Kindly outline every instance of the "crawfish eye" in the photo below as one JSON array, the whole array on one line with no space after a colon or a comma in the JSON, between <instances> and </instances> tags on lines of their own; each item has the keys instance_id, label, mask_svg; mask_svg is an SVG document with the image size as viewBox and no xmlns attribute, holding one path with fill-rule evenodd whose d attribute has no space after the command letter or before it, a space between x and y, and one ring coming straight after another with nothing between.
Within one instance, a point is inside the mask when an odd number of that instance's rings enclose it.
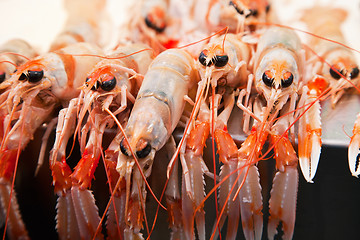
<instances>
[{"instance_id":1,"label":"crawfish eye","mask_svg":"<svg viewBox=\"0 0 360 240\"><path fill-rule=\"evenodd\" d=\"M333 66L331 67L329 71L331 76L335 79L337 80L341 78L341 75L336 72L337 71L342 74L343 74L343 71L338 69ZM335 72L333 69L333 68L337 70Z\"/></svg>"},{"instance_id":2,"label":"crawfish eye","mask_svg":"<svg viewBox=\"0 0 360 240\"><path fill-rule=\"evenodd\" d=\"M123 141L124 143L124 139L122 139L122 141L120 143L120 149L123 154L128 157L129 157L129 155L125 147Z\"/></svg>"},{"instance_id":3,"label":"crawfish eye","mask_svg":"<svg viewBox=\"0 0 360 240\"><path fill-rule=\"evenodd\" d=\"M110 91L115 88L116 84L116 78L114 77L110 79L102 82L100 86L104 91Z\"/></svg>"},{"instance_id":4,"label":"crawfish eye","mask_svg":"<svg viewBox=\"0 0 360 240\"><path fill-rule=\"evenodd\" d=\"M268 4L265 9L266 13L268 13L269 12L271 7L270 4Z\"/></svg>"},{"instance_id":5,"label":"crawfish eye","mask_svg":"<svg viewBox=\"0 0 360 240\"><path fill-rule=\"evenodd\" d=\"M18 80L23 81L29 78L28 77L25 73L22 73L19 78Z\"/></svg>"},{"instance_id":6,"label":"crawfish eye","mask_svg":"<svg viewBox=\"0 0 360 240\"><path fill-rule=\"evenodd\" d=\"M239 9L236 4L232 1L231 2L230 0L229 5L234 7L237 12L241 15L245 14L244 13L244 11Z\"/></svg>"},{"instance_id":7,"label":"crawfish eye","mask_svg":"<svg viewBox=\"0 0 360 240\"><path fill-rule=\"evenodd\" d=\"M207 57L203 51L202 51L199 56L199 58L198 58L200 63L204 66L210 66L212 63L212 61L208 61L210 62L206 64L206 61Z\"/></svg>"},{"instance_id":8,"label":"crawfish eye","mask_svg":"<svg viewBox=\"0 0 360 240\"><path fill-rule=\"evenodd\" d=\"M265 71L262 76L262 81L264 82L266 86L271 87L272 87L274 79L275 78L272 78L270 77L271 73L270 71Z\"/></svg>"},{"instance_id":9,"label":"crawfish eye","mask_svg":"<svg viewBox=\"0 0 360 240\"><path fill-rule=\"evenodd\" d=\"M360 68L356 67L354 68L353 68L350 74L350 78L352 79L356 78L359 74L359 69Z\"/></svg>"},{"instance_id":10,"label":"crawfish eye","mask_svg":"<svg viewBox=\"0 0 360 240\"><path fill-rule=\"evenodd\" d=\"M96 91L99 87L100 84L102 84L98 81L97 80L91 88L91 90ZM87 79L86 77L85 85L88 86L88 83L90 80L89 76Z\"/></svg>"},{"instance_id":11,"label":"crawfish eye","mask_svg":"<svg viewBox=\"0 0 360 240\"><path fill-rule=\"evenodd\" d=\"M151 151L151 147L150 143L147 142L146 146L142 149L136 152L137 157L140 158L144 158L148 156Z\"/></svg>"},{"instance_id":12,"label":"crawfish eye","mask_svg":"<svg viewBox=\"0 0 360 240\"><path fill-rule=\"evenodd\" d=\"M148 27L154 30L159 33L162 33L165 29L166 25L165 24L161 24L161 26L157 26L152 20L154 19L148 15L148 16L145 17L145 22Z\"/></svg>"},{"instance_id":13,"label":"crawfish eye","mask_svg":"<svg viewBox=\"0 0 360 240\"><path fill-rule=\"evenodd\" d=\"M286 88L290 86L292 84L293 80L293 74L289 72L288 72L284 74L284 79L281 79L281 86L282 88Z\"/></svg>"},{"instance_id":14,"label":"crawfish eye","mask_svg":"<svg viewBox=\"0 0 360 240\"><path fill-rule=\"evenodd\" d=\"M0 83L4 82L6 75L6 73L4 72L1 73L0 71Z\"/></svg>"},{"instance_id":15,"label":"crawfish eye","mask_svg":"<svg viewBox=\"0 0 360 240\"><path fill-rule=\"evenodd\" d=\"M43 78L44 74L43 70L37 71L30 71L29 69L28 74L28 81L32 83L34 83L38 82Z\"/></svg>"},{"instance_id":16,"label":"crawfish eye","mask_svg":"<svg viewBox=\"0 0 360 240\"><path fill-rule=\"evenodd\" d=\"M225 66L228 62L229 58L228 59L228 55L223 55L221 56L216 56L216 60L215 65L217 67L221 67Z\"/></svg>"},{"instance_id":17,"label":"crawfish eye","mask_svg":"<svg viewBox=\"0 0 360 240\"><path fill-rule=\"evenodd\" d=\"M253 15L255 18L258 14L258 10L256 9L250 9L250 12L246 17Z\"/></svg>"}]
</instances>

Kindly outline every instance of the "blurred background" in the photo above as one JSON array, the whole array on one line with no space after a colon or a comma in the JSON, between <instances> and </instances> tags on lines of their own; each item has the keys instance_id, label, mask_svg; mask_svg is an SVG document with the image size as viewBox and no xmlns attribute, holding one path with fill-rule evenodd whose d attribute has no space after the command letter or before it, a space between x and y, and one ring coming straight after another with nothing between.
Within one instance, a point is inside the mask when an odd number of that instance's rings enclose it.
<instances>
[{"instance_id":1,"label":"blurred background","mask_svg":"<svg viewBox=\"0 0 360 240\"><path fill-rule=\"evenodd\" d=\"M0 43L12 38L16 37L25 39L35 46L44 51L46 51L51 42L60 31L66 18L66 14L63 5L62 0L34 0L30 1L24 0L0 0L0 8L2 12ZM346 9L349 14L347 19L343 26L344 33L351 46L360 50L360 34L358 30L360 23L360 4L359 0L303 0L269 0L282 22L290 26L301 27L305 29L304 25L299 22L299 18L302 10L317 4L328 4ZM110 28L114 29L111 34L112 44L118 39L119 29L120 24L127 20L126 16L130 6L136 1L133 0L107 0L107 9L112 22ZM197 0L206 2L210 0ZM191 0L179 0L182 1L193 1Z\"/></svg>"}]
</instances>

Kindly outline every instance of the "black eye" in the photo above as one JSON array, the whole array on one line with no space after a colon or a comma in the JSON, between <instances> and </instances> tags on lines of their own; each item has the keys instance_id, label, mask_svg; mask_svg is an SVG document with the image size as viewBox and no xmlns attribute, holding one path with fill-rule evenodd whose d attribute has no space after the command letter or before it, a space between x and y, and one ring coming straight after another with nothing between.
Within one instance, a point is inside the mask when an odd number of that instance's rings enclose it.
<instances>
[{"instance_id":1,"label":"black eye","mask_svg":"<svg viewBox=\"0 0 360 240\"><path fill-rule=\"evenodd\" d=\"M215 66L217 67L221 67L225 66L228 62L228 60L229 60L227 55L224 55L220 56L216 56Z\"/></svg>"},{"instance_id":2,"label":"black eye","mask_svg":"<svg viewBox=\"0 0 360 240\"><path fill-rule=\"evenodd\" d=\"M122 141L120 143L120 149L123 154L128 157L129 157L129 155L124 145L123 144L124 139L122 139Z\"/></svg>"},{"instance_id":3,"label":"black eye","mask_svg":"<svg viewBox=\"0 0 360 240\"><path fill-rule=\"evenodd\" d=\"M269 12L271 7L270 8L270 4L268 4L265 9L266 13L268 13Z\"/></svg>"},{"instance_id":4,"label":"black eye","mask_svg":"<svg viewBox=\"0 0 360 240\"><path fill-rule=\"evenodd\" d=\"M333 78L337 80L341 78L341 75L334 71L333 69L333 68L336 69L336 71L337 71L342 74L342 69L341 71L338 69L334 67L332 68L330 68L329 73L330 71L330 74Z\"/></svg>"},{"instance_id":5,"label":"black eye","mask_svg":"<svg viewBox=\"0 0 360 240\"><path fill-rule=\"evenodd\" d=\"M24 73L22 73L19 78L18 80L23 81L28 79L28 76Z\"/></svg>"},{"instance_id":6,"label":"black eye","mask_svg":"<svg viewBox=\"0 0 360 240\"><path fill-rule=\"evenodd\" d=\"M110 91L115 88L116 84L116 80L114 76L113 78L112 78L109 80L103 81L100 86L104 91Z\"/></svg>"},{"instance_id":7,"label":"black eye","mask_svg":"<svg viewBox=\"0 0 360 240\"><path fill-rule=\"evenodd\" d=\"M272 78L268 76L269 72L270 71L265 71L262 76L262 79L266 86L271 87L272 87L274 79L275 78Z\"/></svg>"},{"instance_id":8,"label":"black eye","mask_svg":"<svg viewBox=\"0 0 360 240\"><path fill-rule=\"evenodd\" d=\"M285 79L281 79L281 84L282 88L286 88L290 86L292 84L293 80L293 74L288 72L289 73L287 73L284 75Z\"/></svg>"},{"instance_id":9,"label":"black eye","mask_svg":"<svg viewBox=\"0 0 360 240\"><path fill-rule=\"evenodd\" d=\"M1 73L0 71L0 83L4 82L5 78L6 78L6 73L5 72Z\"/></svg>"},{"instance_id":10,"label":"black eye","mask_svg":"<svg viewBox=\"0 0 360 240\"><path fill-rule=\"evenodd\" d=\"M255 18L258 14L258 10L256 9L250 9L250 14L248 15L253 15ZM248 17L248 16L247 15L247 17Z\"/></svg>"},{"instance_id":11,"label":"black eye","mask_svg":"<svg viewBox=\"0 0 360 240\"><path fill-rule=\"evenodd\" d=\"M207 64L206 63L207 56L205 55L203 51L202 51L199 56L199 58L198 58L200 63L204 66L210 66L212 63L212 61L208 61L210 62Z\"/></svg>"},{"instance_id":12,"label":"black eye","mask_svg":"<svg viewBox=\"0 0 360 240\"><path fill-rule=\"evenodd\" d=\"M146 16L145 18L145 22L148 27L154 30L159 33L162 33L164 31L166 26L165 25L164 23L163 26L158 26L150 20L149 16Z\"/></svg>"},{"instance_id":13,"label":"black eye","mask_svg":"<svg viewBox=\"0 0 360 240\"><path fill-rule=\"evenodd\" d=\"M241 15L245 14L244 13L244 11L239 9L236 4L232 1L231 2L230 0L229 5L234 7L237 12Z\"/></svg>"},{"instance_id":14,"label":"black eye","mask_svg":"<svg viewBox=\"0 0 360 240\"><path fill-rule=\"evenodd\" d=\"M151 151L151 147L150 143L147 143L145 147L141 150L137 151L136 154L138 158L144 158L148 156Z\"/></svg>"},{"instance_id":15,"label":"black eye","mask_svg":"<svg viewBox=\"0 0 360 240\"><path fill-rule=\"evenodd\" d=\"M91 90L97 91L96 90L100 87L98 86L102 84L98 81L96 81L92 87ZM86 86L88 86L88 82L92 79L88 78L86 78L86 83L85 81Z\"/></svg>"},{"instance_id":16,"label":"black eye","mask_svg":"<svg viewBox=\"0 0 360 240\"><path fill-rule=\"evenodd\" d=\"M360 68L356 67L354 68L353 68L350 74L350 78L352 79L356 78L359 74L359 69Z\"/></svg>"},{"instance_id":17,"label":"black eye","mask_svg":"<svg viewBox=\"0 0 360 240\"><path fill-rule=\"evenodd\" d=\"M38 82L43 78L44 74L43 70L37 71L30 71L29 69L28 74L28 81L32 83L34 83Z\"/></svg>"}]
</instances>

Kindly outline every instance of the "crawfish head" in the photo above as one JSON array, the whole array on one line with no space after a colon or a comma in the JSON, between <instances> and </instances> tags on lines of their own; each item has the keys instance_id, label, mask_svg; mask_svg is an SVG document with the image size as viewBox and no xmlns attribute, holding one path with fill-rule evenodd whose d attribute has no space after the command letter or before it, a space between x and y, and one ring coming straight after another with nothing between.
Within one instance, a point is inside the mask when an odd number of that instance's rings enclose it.
<instances>
[{"instance_id":1,"label":"crawfish head","mask_svg":"<svg viewBox=\"0 0 360 240\"><path fill-rule=\"evenodd\" d=\"M198 66L200 74L203 83L207 88L211 83L211 86L215 87L219 86L224 87L227 83L227 75L231 68L229 64L229 57L224 50L222 45L216 44L211 44L199 54L198 60L200 64ZM208 91L203 94L207 95Z\"/></svg>"},{"instance_id":2,"label":"crawfish head","mask_svg":"<svg viewBox=\"0 0 360 240\"><path fill-rule=\"evenodd\" d=\"M30 61L19 67L17 70L8 81L13 85L11 88L7 89L7 95L6 104L8 108L7 115L7 128L8 130L14 126L19 126L20 124L24 124L22 128L15 127L5 139L9 146L18 141L19 136L24 136L22 141L24 145L31 138L34 130L50 117L57 103L59 102L49 89L51 85L51 76L48 77L47 71L40 59L37 60ZM23 135L19 133L23 131Z\"/></svg>"},{"instance_id":3,"label":"crawfish head","mask_svg":"<svg viewBox=\"0 0 360 240\"><path fill-rule=\"evenodd\" d=\"M144 139L140 139L134 148L132 148L134 153L145 176L147 177L150 175L153 161L155 153L155 149L153 149L149 141L148 141ZM122 163L120 162L126 162L127 168L128 168L134 164L134 159L127 144L125 138L123 138L123 139L120 143L120 149L123 156L123 157L119 156L119 160L118 165ZM120 168L123 169L123 167ZM124 159L127 158L126 160Z\"/></svg>"},{"instance_id":4,"label":"crawfish head","mask_svg":"<svg viewBox=\"0 0 360 240\"><path fill-rule=\"evenodd\" d=\"M106 92L108 92L112 90L117 86L117 82L118 82L116 78L117 72L116 70L113 70L111 66L106 65L99 67L95 67L95 71L92 72L86 80L85 84L86 88L91 88L91 90L95 91L100 89Z\"/></svg>"},{"instance_id":5,"label":"crawfish head","mask_svg":"<svg viewBox=\"0 0 360 240\"><path fill-rule=\"evenodd\" d=\"M164 9L160 6L153 6L149 11L146 16L144 20L145 20L146 25L150 28L154 30L158 33L163 33L166 27L166 14Z\"/></svg>"},{"instance_id":6,"label":"crawfish head","mask_svg":"<svg viewBox=\"0 0 360 240\"><path fill-rule=\"evenodd\" d=\"M107 97L111 96L113 97L111 101L114 100L114 104L117 106L121 105L121 92L125 89L134 96L137 90L132 84L129 80L131 78L129 73L125 71L120 67L116 65L122 63L113 63L116 61L121 61L119 60L113 60L115 59L107 60L107 59L102 61L96 65L91 73L89 74L83 87L83 90L87 93L91 91L96 92L100 95L96 99L104 102ZM110 103L106 104L110 106Z\"/></svg>"},{"instance_id":7,"label":"crawfish head","mask_svg":"<svg viewBox=\"0 0 360 240\"><path fill-rule=\"evenodd\" d=\"M43 64L43 60L42 58L30 61L24 64L18 68L11 78L11 80L16 86L16 90L14 94L17 95L22 95L27 94L32 91L36 89L37 90L49 90L56 76L53 76L51 70Z\"/></svg>"},{"instance_id":8,"label":"crawfish head","mask_svg":"<svg viewBox=\"0 0 360 240\"><path fill-rule=\"evenodd\" d=\"M4 126L6 126L6 131L2 144L7 146L9 148L13 148L21 145L21 150L31 140L36 129L49 119L49 116L52 116L55 106L57 102L52 100L55 98L50 97L45 93L40 92L38 89L36 89L27 94L23 94L20 98L24 99L20 102L9 111L5 119Z\"/></svg>"},{"instance_id":9,"label":"crawfish head","mask_svg":"<svg viewBox=\"0 0 360 240\"><path fill-rule=\"evenodd\" d=\"M344 88L349 88L354 86L352 85L358 85L359 81L359 69L353 56L350 52L340 49L339 51L335 51L331 53L327 56L327 61L329 62L330 66L326 64L323 65L322 74L329 82L330 87L334 92L338 92ZM346 77L346 79L342 77Z\"/></svg>"},{"instance_id":10,"label":"crawfish head","mask_svg":"<svg viewBox=\"0 0 360 240\"><path fill-rule=\"evenodd\" d=\"M141 138L136 143L130 135L130 144L124 137L120 143L120 152L118 157L118 161L116 169L120 175L120 179L125 179L126 185L126 203L125 212L129 211L128 210L128 206L130 195L130 191L132 196L140 194L136 188L140 186L144 187L144 182L147 181L141 178L146 178L150 175L154 158L155 153L155 149L151 145L150 141ZM139 168L138 170L136 166L134 170L133 168L136 160ZM135 183L135 190L130 190L131 186ZM131 152L130 149L130 145L131 147Z\"/></svg>"},{"instance_id":11,"label":"crawfish head","mask_svg":"<svg viewBox=\"0 0 360 240\"><path fill-rule=\"evenodd\" d=\"M198 57L200 63L204 66L208 66L214 65L217 67L223 67L227 64L229 59L228 57L229 56L225 54L221 46L217 45L213 46L210 47L212 48L206 49L205 49L200 53L199 58Z\"/></svg>"},{"instance_id":12,"label":"crawfish head","mask_svg":"<svg viewBox=\"0 0 360 240\"><path fill-rule=\"evenodd\" d=\"M120 143L120 152L118 160L117 169L121 176L125 176L125 166L129 166L129 162L135 162L134 156L138 160L139 164L147 178L150 174L155 152L161 148L165 143L169 136L169 130L163 120L152 106L143 106L147 109L147 113L143 114L144 109L134 107L126 127L125 131L127 138L123 138ZM138 99L135 105L140 103L142 99ZM126 170L127 172L132 170Z\"/></svg>"},{"instance_id":13,"label":"crawfish head","mask_svg":"<svg viewBox=\"0 0 360 240\"><path fill-rule=\"evenodd\" d=\"M231 1L229 2L229 6L233 7L239 15L243 16L246 18L251 18L251 17L255 18L259 18L259 16L266 12L267 13L270 9L270 5L266 5L266 4L260 1L252 1L248 2L235 0L236 1Z\"/></svg>"},{"instance_id":14,"label":"crawfish head","mask_svg":"<svg viewBox=\"0 0 360 240\"><path fill-rule=\"evenodd\" d=\"M288 98L292 93L297 92L299 81L300 76L297 61L296 63L296 58L291 52L284 48L280 48L275 51L270 51L264 55L259 64L257 70L255 74L255 85L258 91L263 94L266 99L268 103L274 104L275 102L280 100L284 98Z\"/></svg>"}]
</instances>

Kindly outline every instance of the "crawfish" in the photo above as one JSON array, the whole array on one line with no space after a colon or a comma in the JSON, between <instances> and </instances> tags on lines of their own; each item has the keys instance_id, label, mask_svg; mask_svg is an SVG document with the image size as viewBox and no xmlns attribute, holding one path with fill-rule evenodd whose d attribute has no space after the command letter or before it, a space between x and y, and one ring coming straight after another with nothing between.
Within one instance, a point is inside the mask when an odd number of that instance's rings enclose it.
<instances>
[{"instance_id":1,"label":"crawfish","mask_svg":"<svg viewBox=\"0 0 360 240\"><path fill-rule=\"evenodd\" d=\"M194 235L193 226L193 215L195 214L198 233L200 239L205 239L205 212L201 209L198 213L194 213L195 208L203 201L204 196L203 175L210 173L203 159L202 155L206 140L210 133L214 137L217 144L223 146L227 144L231 145L233 142L227 130L227 123L234 104L234 89L238 87L244 87L248 78L248 70L247 65L250 60L251 54L249 46L241 41L239 37L233 34L229 34L213 38L204 48L200 53L198 59L198 67L201 78L197 92L195 104L192 115L196 116L196 120L189 118L188 127L183 138L184 143L180 143L180 158L183 169L182 200L183 220L186 238L190 238ZM228 164L229 155L225 157L227 149L226 147L221 149L225 154L221 156L221 160L224 164ZM224 108L219 115L220 101L224 100ZM224 193L223 191L220 198Z\"/></svg>"},{"instance_id":2,"label":"crawfish","mask_svg":"<svg viewBox=\"0 0 360 240\"><path fill-rule=\"evenodd\" d=\"M58 172L53 170L55 186L55 191L58 195L57 229L62 237L66 237L66 230L76 235L80 233L81 238L88 238L93 236L100 221L93 196L89 189L100 157L102 153L102 139L105 130L113 126L115 115L122 123L128 116L130 107L142 82L142 75L147 71L147 67L152 61L152 51L135 52L142 50L149 50L147 46L142 44L132 44L125 46L120 46L111 54L94 66L89 73L79 97L72 99L68 107L60 111L56 138L50 159L50 165L54 168L61 165L67 169L66 175L59 177ZM82 153L82 157L72 173L65 159L65 151L68 140L72 133L76 133L82 128L79 138ZM84 125L86 112L88 116ZM95 237L102 238L100 233ZM72 222L77 222L78 228ZM62 184L63 180L69 184ZM73 218L67 218L67 214Z\"/></svg>"},{"instance_id":3,"label":"crawfish","mask_svg":"<svg viewBox=\"0 0 360 240\"><path fill-rule=\"evenodd\" d=\"M120 143L120 148L121 152L119 155L116 169L126 182L126 200L125 213L127 226L124 233L125 237L136 236L140 237L140 230L142 226L142 212L146 209L142 202L146 199L145 182L145 178L151 174L153 160L156 151L163 147L168 140L179 121L185 105L185 97L194 84L198 79L198 75L193 58L184 50L176 49L171 49L163 52L156 57L150 66L148 71L145 76L137 97L128 122L125 129L125 136ZM174 196L169 196L169 199L177 199L176 193ZM175 204L172 200L169 204Z\"/></svg>"},{"instance_id":4,"label":"crawfish","mask_svg":"<svg viewBox=\"0 0 360 240\"><path fill-rule=\"evenodd\" d=\"M70 99L79 94L79 88L86 73L100 59L92 57L76 56L76 54L102 54L101 50L91 45L82 43L61 49L56 52L51 52L35 58L18 67L16 71L7 82L14 86L8 90L5 106L9 109L4 122L4 136L2 140L0 152L1 185L1 195L9 204L12 186L11 181L13 177L16 163L20 153L33 137L34 133L41 125L50 121L56 113L56 108L61 106L67 105ZM16 199L11 199L9 218L9 232L15 232L14 238L27 235L26 231L18 229L16 223L22 222L21 216L16 209L17 203Z\"/></svg>"},{"instance_id":5,"label":"crawfish","mask_svg":"<svg viewBox=\"0 0 360 240\"><path fill-rule=\"evenodd\" d=\"M334 108L343 95L358 87L360 82L359 72L359 68L354 55L352 51L341 44L345 43L345 39L341 29L342 24L346 18L347 12L343 9L326 6L316 6L312 8L304 10L302 19L307 25L310 31L314 34L330 40L325 40L318 37L311 37L309 43L309 47L317 56L310 55L308 62L312 69L311 75L307 77L308 97L306 104L310 104L314 101L313 105L303 116L299 129L299 154L300 166L306 181L311 182L316 173L317 167L319 160L322 142L321 141L322 130L320 113L321 111L320 101L330 95L330 101L333 108ZM357 138L358 121L355 121L354 134L349 146L349 166L351 171L354 176L359 174L356 170L356 157L358 153L359 142Z\"/></svg>"},{"instance_id":6,"label":"crawfish","mask_svg":"<svg viewBox=\"0 0 360 240\"><path fill-rule=\"evenodd\" d=\"M295 214L298 180L297 164L298 158L288 135L294 121L296 102L302 91L302 76L303 62L299 37L291 30L275 27L271 27L260 37L256 52L254 68L254 86L259 94L247 108L242 103L242 96L238 100L238 106L255 119L249 135L239 149L239 167L244 168L246 180L238 179L246 182L251 174L258 179L257 170L252 169L255 163L260 160L260 151L270 135L270 142L275 154L277 172L274 178L270 201L270 214L268 226L268 236L272 239L276 233L276 228L281 220L285 239L291 239L295 222ZM241 204L251 206L246 213L247 217L242 219L246 238L260 239L262 231L262 218L261 214L262 202L256 197L260 194L259 182L249 179L249 185L239 190Z\"/></svg>"}]
</instances>

